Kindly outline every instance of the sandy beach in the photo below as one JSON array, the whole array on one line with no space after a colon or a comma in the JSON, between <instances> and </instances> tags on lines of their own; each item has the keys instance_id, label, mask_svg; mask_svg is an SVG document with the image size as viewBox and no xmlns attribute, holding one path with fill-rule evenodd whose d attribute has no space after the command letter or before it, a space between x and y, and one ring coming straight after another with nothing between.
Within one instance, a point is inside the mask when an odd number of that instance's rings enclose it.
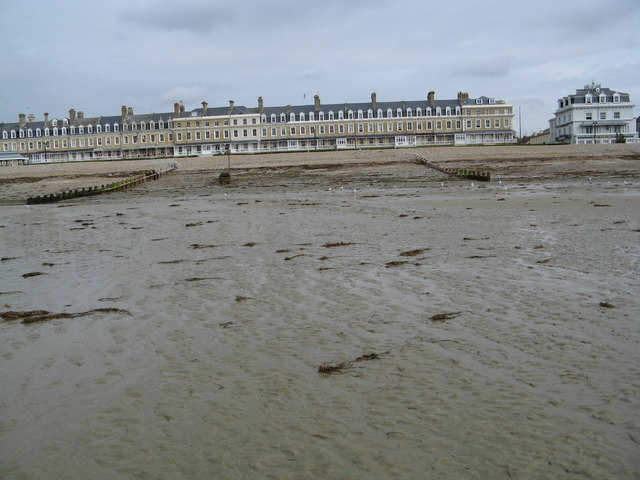
<instances>
[{"instance_id":1,"label":"sandy beach","mask_svg":"<svg viewBox=\"0 0 640 480\"><path fill-rule=\"evenodd\" d=\"M5 167L0 169L1 302L0 339L0 476L4 479L92 478L235 479L423 479L640 478L640 145L475 147L231 156L232 184L220 185L216 178L227 166L227 157ZM127 190L44 205L25 205L26 197L99 184L177 160L178 171ZM493 181L485 183L453 178L415 162L416 154L441 166L489 170Z\"/></svg>"}]
</instances>

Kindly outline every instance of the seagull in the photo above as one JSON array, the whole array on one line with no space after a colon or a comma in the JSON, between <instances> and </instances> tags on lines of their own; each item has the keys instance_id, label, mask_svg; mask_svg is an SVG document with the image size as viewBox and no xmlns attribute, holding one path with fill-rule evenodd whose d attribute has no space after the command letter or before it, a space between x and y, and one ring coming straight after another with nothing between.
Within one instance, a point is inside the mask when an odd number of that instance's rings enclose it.
<instances>
[{"instance_id":1,"label":"seagull","mask_svg":"<svg viewBox=\"0 0 640 480\"><path fill-rule=\"evenodd\" d=\"M471 187L475 187L474 183L472 181L471 183Z\"/></svg>"}]
</instances>

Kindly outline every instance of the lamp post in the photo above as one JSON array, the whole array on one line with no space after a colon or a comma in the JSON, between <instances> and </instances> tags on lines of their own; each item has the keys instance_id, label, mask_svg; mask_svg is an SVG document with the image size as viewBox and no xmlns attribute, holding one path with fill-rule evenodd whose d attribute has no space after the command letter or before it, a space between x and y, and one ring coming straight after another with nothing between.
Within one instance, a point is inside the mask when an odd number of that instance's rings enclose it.
<instances>
[{"instance_id":1,"label":"lamp post","mask_svg":"<svg viewBox=\"0 0 640 480\"><path fill-rule=\"evenodd\" d=\"M519 136L521 140L522 138L522 125L521 110L521 106L519 106Z\"/></svg>"}]
</instances>

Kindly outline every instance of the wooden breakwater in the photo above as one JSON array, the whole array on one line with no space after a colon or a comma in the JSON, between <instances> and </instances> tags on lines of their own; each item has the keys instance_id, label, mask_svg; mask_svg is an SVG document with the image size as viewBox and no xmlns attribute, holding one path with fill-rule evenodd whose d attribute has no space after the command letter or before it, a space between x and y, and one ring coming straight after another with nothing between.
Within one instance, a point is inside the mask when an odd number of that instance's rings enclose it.
<instances>
[{"instance_id":1,"label":"wooden breakwater","mask_svg":"<svg viewBox=\"0 0 640 480\"><path fill-rule=\"evenodd\" d=\"M154 180L159 178L163 175L177 169L177 164L174 163L162 169L156 169L147 171L142 174L131 177L108 184L104 184L100 186L86 187L68 190L53 194L31 197L27 199L27 204L42 204L83 197L96 195L132 187L150 180Z\"/></svg>"},{"instance_id":2,"label":"wooden breakwater","mask_svg":"<svg viewBox=\"0 0 640 480\"><path fill-rule=\"evenodd\" d=\"M454 177L489 182L491 179L491 174L487 171L481 171L462 169L443 168L436 164L416 155L417 160L424 165L438 171Z\"/></svg>"}]
</instances>

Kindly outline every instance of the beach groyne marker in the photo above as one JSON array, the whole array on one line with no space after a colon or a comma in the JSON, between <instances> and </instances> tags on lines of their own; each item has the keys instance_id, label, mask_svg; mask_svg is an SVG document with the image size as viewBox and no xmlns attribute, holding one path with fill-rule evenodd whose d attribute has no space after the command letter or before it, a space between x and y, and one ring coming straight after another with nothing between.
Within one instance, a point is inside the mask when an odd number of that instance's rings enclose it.
<instances>
[{"instance_id":1,"label":"beach groyne marker","mask_svg":"<svg viewBox=\"0 0 640 480\"><path fill-rule=\"evenodd\" d=\"M135 186L150 180L155 180L159 178L163 175L177 169L177 164L174 163L163 169L156 169L148 171L143 174L132 177L105 185L89 187L85 187L63 191L58 193L32 197L27 198L27 204L33 205L51 203L64 200L96 195L119 190Z\"/></svg>"},{"instance_id":2,"label":"beach groyne marker","mask_svg":"<svg viewBox=\"0 0 640 480\"><path fill-rule=\"evenodd\" d=\"M415 155L416 159L425 166L440 172L454 177L489 182L491 179L491 174L487 171L481 171L462 169L458 169L444 168L419 156Z\"/></svg>"}]
</instances>

